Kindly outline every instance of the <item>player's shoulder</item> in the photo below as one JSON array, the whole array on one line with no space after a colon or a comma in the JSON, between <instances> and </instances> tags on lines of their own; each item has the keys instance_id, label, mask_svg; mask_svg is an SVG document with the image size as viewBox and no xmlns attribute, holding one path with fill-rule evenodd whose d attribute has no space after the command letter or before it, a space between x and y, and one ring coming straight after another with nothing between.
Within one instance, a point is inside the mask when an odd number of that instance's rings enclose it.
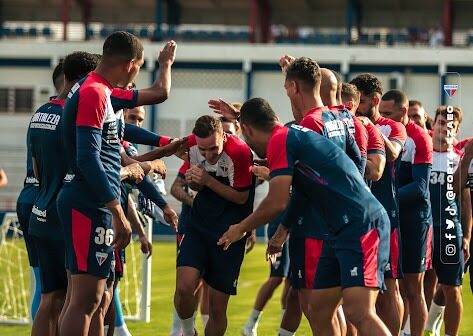
<instances>
[{"instance_id":1,"label":"player's shoulder","mask_svg":"<svg viewBox=\"0 0 473 336\"><path fill-rule=\"evenodd\" d=\"M224 150L228 155L233 156L231 155L236 155L242 152L245 153L251 152L250 148L247 143L242 140L238 136L229 134L225 134L226 138L224 144Z\"/></svg>"},{"instance_id":2,"label":"player's shoulder","mask_svg":"<svg viewBox=\"0 0 473 336\"><path fill-rule=\"evenodd\" d=\"M187 143L189 148L193 147L197 145L195 133L194 135L193 133L191 134L186 137L187 139Z\"/></svg>"},{"instance_id":3,"label":"player's shoulder","mask_svg":"<svg viewBox=\"0 0 473 336\"><path fill-rule=\"evenodd\" d=\"M411 121L410 120L406 127L406 130L408 137L412 138L412 139L416 144L417 145L421 144L430 147L432 147L432 139L429 135L424 129L413 122Z\"/></svg>"}]
</instances>

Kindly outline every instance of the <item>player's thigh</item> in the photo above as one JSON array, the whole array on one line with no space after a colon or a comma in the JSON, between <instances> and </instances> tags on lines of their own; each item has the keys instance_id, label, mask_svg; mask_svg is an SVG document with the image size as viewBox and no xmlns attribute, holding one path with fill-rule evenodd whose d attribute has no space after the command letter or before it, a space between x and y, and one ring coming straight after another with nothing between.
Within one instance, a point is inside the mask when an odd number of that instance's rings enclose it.
<instances>
[{"instance_id":1,"label":"player's thigh","mask_svg":"<svg viewBox=\"0 0 473 336\"><path fill-rule=\"evenodd\" d=\"M385 279L400 279L403 277L402 260L402 247L401 249L402 236L401 238L399 223L395 226L393 226L393 219L391 219L391 226L389 254L389 258L388 263L386 267L384 275Z\"/></svg>"},{"instance_id":2,"label":"player's thigh","mask_svg":"<svg viewBox=\"0 0 473 336\"><path fill-rule=\"evenodd\" d=\"M88 274L71 274L71 281L73 289L70 300L70 305L88 314L93 313L98 307L102 301L107 279Z\"/></svg>"},{"instance_id":3,"label":"player's thigh","mask_svg":"<svg viewBox=\"0 0 473 336\"><path fill-rule=\"evenodd\" d=\"M33 204L22 203L18 203L16 208L18 220L23 233L23 236L25 243L27 251L29 263L31 267L39 267L39 262L33 240L28 231L29 229L29 224L31 213L32 208Z\"/></svg>"},{"instance_id":4,"label":"player's thigh","mask_svg":"<svg viewBox=\"0 0 473 336\"><path fill-rule=\"evenodd\" d=\"M60 290L67 290L67 276L65 266L65 248L63 240L55 240L34 236L33 238L36 251L38 256L42 288L42 295Z\"/></svg>"}]
</instances>

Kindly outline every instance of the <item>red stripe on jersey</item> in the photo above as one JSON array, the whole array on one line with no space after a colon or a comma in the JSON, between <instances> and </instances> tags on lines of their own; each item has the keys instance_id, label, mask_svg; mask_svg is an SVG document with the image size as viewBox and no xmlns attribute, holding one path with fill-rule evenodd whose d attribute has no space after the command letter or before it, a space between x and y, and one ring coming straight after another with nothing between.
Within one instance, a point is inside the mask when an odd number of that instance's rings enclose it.
<instances>
[{"instance_id":1,"label":"red stripe on jersey","mask_svg":"<svg viewBox=\"0 0 473 336\"><path fill-rule=\"evenodd\" d=\"M322 111L327 110L328 110L328 108L324 106L325 107L320 107L312 109L305 115L299 124L300 125L320 134L322 134L324 129L324 123L322 119Z\"/></svg>"},{"instance_id":2,"label":"red stripe on jersey","mask_svg":"<svg viewBox=\"0 0 473 336\"><path fill-rule=\"evenodd\" d=\"M380 151L385 152L385 147L384 140L381 133L380 132L372 123L369 123L365 126L367 131L368 137L368 145L367 149L368 153L371 151L376 151L374 152Z\"/></svg>"},{"instance_id":3,"label":"red stripe on jersey","mask_svg":"<svg viewBox=\"0 0 473 336\"><path fill-rule=\"evenodd\" d=\"M135 90L130 90L118 88L114 88L111 93L111 97L124 100L131 101L134 99Z\"/></svg>"},{"instance_id":4,"label":"red stripe on jersey","mask_svg":"<svg viewBox=\"0 0 473 336\"><path fill-rule=\"evenodd\" d=\"M378 287L378 257L379 239L379 235L377 229L373 228L361 237L360 236L360 240L363 256L363 265L364 283L366 287Z\"/></svg>"},{"instance_id":5,"label":"red stripe on jersey","mask_svg":"<svg viewBox=\"0 0 473 336\"><path fill-rule=\"evenodd\" d=\"M178 172L179 175L185 175L186 171L190 168L190 164L189 161L185 161L181 166Z\"/></svg>"},{"instance_id":6,"label":"red stripe on jersey","mask_svg":"<svg viewBox=\"0 0 473 336\"><path fill-rule=\"evenodd\" d=\"M87 267L87 263L89 254L90 234L91 232L92 220L80 212L72 208L72 236L73 246L76 257L77 267L79 271L86 272L88 271Z\"/></svg>"},{"instance_id":7,"label":"red stripe on jersey","mask_svg":"<svg viewBox=\"0 0 473 336\"><path fill-rule=\"evenodd\" d=\"M425 255L426 264L425 269L428 270L432 269L432 239L433 229L432 225L430 225L429 230L427 234L426 251L426 257Z\"/></svg>"},{"instance_id":8,"label":"red stripe on jersey","mask_svg":"<svg viewBox=\"0 0 473 336\"><path fill-rule=\"evenodd\" d=\"M116 264L115 263L115 268L117 272L123 273L123 268L122 261L120 257L119 252L116 248L114 251L115 256L115 260Z\"/></svg>"},{"instance_id":9,"label":"red stripe on jersey","mask_svg":"<svg viewBox=\"0 0 473 336\"><path fill-rule=\"evenodd\" d=\"M280 169L285 169L289 168L288 163L287 144L288 128L278 125L274 129L267 147L267 155L268 165L271 172Z\"/></svg>"},{"instance_id":10,"label":"red stripe on jersey","mask_svg":"<svg viewBox=\"0 0 473 336\"><path fill-rule=\"evenodd\" d=\"M391 234L390 237L390 259L392 277L397 280L399 269L398 271L399 253L399 241L398 230L394 229Z\"/></svg>"},{"instance_id":11,"label":"red stripe on jersey","mask_svg":"<svg viewBox=\"0 0 473 336\"><path fill-rule=\"evenodd\" d=\"M89 76L84 82L80 88L77 111L76 126L87 126L102 129L107 107L107 94L105 90L106 87L94 81L94 77Z\"/></svg>"},{"instance_id":12,"label":"red stripe on jersey","mask_svg":"<svg viewBox=\"0 0 473 336\"><path fill-rule=\"evenodd\" d=\"M455 149L462 151L464 147L465 147L467 143L473 140L473 137L468 137L470 138L467 138L461 141L457 142L454 146Z\"/></svg>"},{"instance_id":13,"label":"red stripe on jersey","mask_svg":"<svg viewBox=\"0 0 473 336\"><path fill-rule=\"evenodd\" d=\"M50 100L50 103L53 104L61 106L63 108L64 108L65 102L65 100L59 100L54 98Z\"/></svg>"},{"instance_id":14,"label":"red stripe on jersey","mask_svg":"<svg viewBox=\"0 0 473 336\"><path fill-rule=\"evenodd\" d=\"M406 131L408 136L414 141L415 145L415 149L414 160L413 164L419 164L428 163L432 164L432 157L433 147L432 140L427 133L425 133L424 129L419 126L410 120L406 127Z\"/></svg>"},{"instance_id":15,"label":"red stripe on jersey","mask_svg":"<svg viewBox=\"0 0 473 336\"><path fill-rule=\"evenodd\" d=\"M313 289L317 267L322 253L323 245L323 240L312 238L305 238L304 269L305 267L305 288L309 289Z\"/></svg>"},{"instance_id":16,"label":"red stripe on jersey","mask_svg":"<svg viewBox=\"0 0 473 336\"><path fill-rule=\"evenodd\" d=\"M232 188L247 188L251 186L253 182L252 168L253 162L253 158L251 150L247 144L239 138L233 135L228 135L227 133L223 149L225 153L229 156L233 163L234 171L233 181Z\"/></svg>"},{"instance_id":17,"label":"red stripe on jersey","mask_svg":"<svg viewBox=\"0 0 473 336\"><path fill-rule=\"evenodd\" d=\"M360 152L363 157L366 157L367 155L369 139L367 130L363 124L356 116L352 116L354 124L355 130L355 135L354 133L355 140L359 148Z\"/></svg>"}]
</instances>

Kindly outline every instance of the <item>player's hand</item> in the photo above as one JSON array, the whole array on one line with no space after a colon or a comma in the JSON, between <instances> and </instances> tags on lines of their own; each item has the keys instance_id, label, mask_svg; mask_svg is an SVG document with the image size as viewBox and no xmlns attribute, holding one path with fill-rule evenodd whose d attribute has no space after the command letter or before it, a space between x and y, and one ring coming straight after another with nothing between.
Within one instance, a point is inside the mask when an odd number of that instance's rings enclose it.
<instances>
[{"instance_id":1,"label":"player's hand","mask_svg":"<svg viewBox=\"0 0 473 336\"><path fill-rule=\"evenodd\" d=\"M470 241L468 239L464 238L463 239L463 247L464 259L464 263L466 264L470 257Z\"/></svg>"},{"instance_id":2,"label":"player's hand","mask_svg":"<svg viewBox=\"0 0 473 336\"><path fill-rule=\"evenodd\" d=\"M171 40L172 41L168 41L160 52L158 57L158 61L160 65L168 65L168 66L173 64L175 59L177 45L175 41Z\"/></svg>"},{"instance_id":3,"label":"player's hand","mask_svg":"<svg viewBox=\"0 0 473 336\"><path fill-rule=\"evenodd\" d=\"M147 255L147 259L148 258L152 255L152 244L148 239L146 235L144 235L140 237L139 238L141 245L141 249L142 253Z\"/></svg>"},{"instance_id":4,"label":"player's hand","mask_svg":"<svg viewBox=\"0 0 473 336\"><path fill-rule=\"evenodd\" d=\"M285 54L287 55L283 55L279 60L279 64L284 75L286 75L286 69L289 64L296 59L295 58L295 57Z\"/></svg>"},{"instance_id":5,"label":"player's hand","mask_svg":"<svg viewBox=\"0 0 473 336\"><path fill-rule=\"evenodd\" d=\"M231 225L227 231L221 236L217 243L219 246L223 245L223 250L227 250L231 244L243 238L245 234L245 232L240 228L242 227L238 224L234 224L236 225Z\"/></svg>"},{"instance_id":6,"label":"player's hand","mask_svg":"<svg viewBox=\"0 0 473 336\"><path fill-rule=\"evenodd\" d=\"M164 220L168 223L169 223L172 229L177 232L178 222L178 217L176 213L170 206L166 204L162 209L163 213Z\"/></svg>"},{"instance_id":7,"label":"player's hand","mask_svg":"<svg viewBox=\"0 0 473 336\"><path fill-rule=\"evenodd\" d=\"M128 179L129 178L136 182L136 183L140 183L143 179L145 175L143 170L139 163L133 163L123 168L127 170Z\"/></svg>"},{"instance_id":8,"label":"player's hand","mask_svg":"<svg viewBox=\"0 0 473 336\"><path fill-rule=\"evenodd\" d=\"M277 257L277 254L281 253L283 246L287 239L289 234L289 231L285 229L283 225L279 225L276 232L274 233L273 237L269 240L267 249L266 254L266 260L269 261L274 262L276 257Z\"/></svg>"},{"instance_id":9,"label":"player's hand","mask_svg":"<svg viewBox=\"0 0 473 336\"><path fill-rule=\"evenodd\" d=\"M235 120L239 118L240 114L239 110L229 103L221 99L213 99L208 101L208 105L210 109L211 109L216 113L221 115L228 119L233 120Z\"/></svg>"},{"instance_id":10,"label":"player's hand","mask_svg":"<svg viewBox=\"0 0 473 336\"><path fill-rule=\"evenodd\" d=\"M130 225L123 212L123 210L120 210L116 212L112 212L112 222L114 233L114 238L111 245L114 249L123 249L130 243L132 230Z\"/></svg>"},{"instance_id":11,"label":"player's hand","mask_svg":"<svg viewBox=\"0 0 473 336\"><path fill-rule=\"evenodd\" d=\"M195 181L193 181L192 176L192 171L189 170L191 169L188 169L185 174L185 179L186 183L192 190L196 191L200 191L203 187L203 186L199 184Z\"/></svg>"},{"instance_id":12,"label":"player's hand","mask_svg":"<svg viewBox=\"0 0 473 336\"><path fill-rule=\"evenodd\" d=\"M181 158L182 154L187 154L188 149L187 146L187 137L182 137L184 138L175 138L167 145L160 147L162 150L163 156L170 157L168 156L175 155Z\"/></svg>"},{"instance_id":13,"label":"player's hand","mask_svg":"<svg viewBox=\"0 0 473 336\"><path fill-rule=\"evenodd\" d=\"M269 180L269 175L270 171L269 168L262 166L257 165L253 165L252 167L252 171L254 175L258 178L262 180L267 181Z\"/></svg>"},{"instance_id":14,"label":"player's hand","mask_svg":"<svg viewBox=\"0 0 473 336\"><path fill-rule=\"evenodd\" d=\"M201 165L194 165L187 171L190 171L191 175L191 181L198 184L198 185L205 186L209 183L211 177L210 176Z\"/></svg>"},{"instance_id":15,"label":"player's hand","mask_svg":"<svg viewBox=\"0 0 473 336\"><path fill-rule=\"evenodd\" d=\"M365 126L369 125L367 124L372 124L371 120L368 118L364 116L357 116L357 119Z\"/></svg>"},{"instance_id":16,"label":"player's hand","mask_svg":"<svg viewBox=\"0 0 473 336\"><path fill-rule=\"evenodd\" d=\"M151 167L152 167L151 170L156 173L160 175L164 179L166 175L167 171L167 170L166 166L162 160L158 159L152 161L150 161Z\"/></svg>"},{"instance_id":17,"label":"player's hand","mask_svg":"<svg viewBox=\"0 0 473 336\"><path fill-rule=\"evenodd\" d=\"M256 243L257 238L256 235L256 230L254 230L250 233L252 234L247 238L245 246L245 254L247 254L251 251L252 251Z\"/></svg>"}]
</instances>

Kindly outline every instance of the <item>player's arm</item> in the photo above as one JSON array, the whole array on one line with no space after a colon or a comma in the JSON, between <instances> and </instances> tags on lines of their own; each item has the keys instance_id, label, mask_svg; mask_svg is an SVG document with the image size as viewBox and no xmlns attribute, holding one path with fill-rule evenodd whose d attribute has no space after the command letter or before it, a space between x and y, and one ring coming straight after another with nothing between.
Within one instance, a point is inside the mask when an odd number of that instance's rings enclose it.
<instances>
[{"instance_id":1,"label":"player's arm","mask_svg":"<svg viewBox=\"0 0 473 336\"><path fill-rule=\"evenodd\" d=\"M378 181L382 177L384 170L386 162L386 157L384 153L377 152L371 153L368 152L365 171L365 178L372 181Z\"/></svg>"},{"instance_id":2,"label":"player's arm","mask_svg":"<svg viewBox=\"0 0 473 336\"><path fill-rule=\"evenodd\" d=\"M349 132L346 124L344 122L345 128L345 132L347 141L346 146L346 153L355 164L358 169L359 173L363 175L364 171L364 162L362 159L360 151L358 146L354 138Z\"/></svg>"},{"instance_id":3,"label":"player's arm","mask_svg":"<svg viewBox=\"0 0 473 336\"><path fill-rule=\"evenodd\" d=\"M145 233L142 223L139 218L136 208L135 203L129 194L128 201L128 214L127 218L130 223L132 228L134 229L138 236L141 244L141 249L144 254L147 254L148 259L152 253L152 245Z\"/></svg>"},{"instance_id":4,"label":"player's arm","mask_svg":"<svg viewBox=\"0 0 473 336\"><path fill-rule=\"evenodd\" d=\"M188 205L186 206L192 207L194 198L187 192L184 189L186 184L184 179L182 176L178 175L174 181L171 187L170 191L172 196L182 203Z\"/></svg>"},{"instance_id":5,"label":"player's arm","mask_svg":"<svg viewBox=\"0 0 473 336\"><path fill-rule=\"evenodd\" d=\"M167 145L171 142L172 138L167 136L163 136L132 124L125 123L124 134L124 140L133 143L159 147Z\"/></svg>"},{"instance_id":6,"label":"player's arm","mask_svg":"<svg viewBox=\"0 0 473 336\"><path fill-rule=\"evenodd\" d=\"M166 176L167 170L165 165L163 161L158 159L151 161L139 161L135 160L135 157L131 157L126 154L124 150L121 153L121 160L122 166L127 166L135 164L138 164L142 169L145 175L149 174L152 170L153 171L157 173L164 177Z\"/></svg>"},{"instance_id":7,"label":"player's arm","mask_svg":"<svg viewBox=\"0 0 473 336\"><path fill-rule=\"evenodd\" d=\"M464 150L464 154L462 158L459 166L454 174L453 189L455 191L464 189L462 188L467 185L468 177L468 172L471 162L473 159L473 141L470 141L465 145Z\"/></svg>"},{"instance_id":8,"label":"player's arm","mask_svg":"<svg viewBox=\"0 0 473 336\"><path fill-rule=\"evenodd\" d=\"M151 161L165 157L171 156L172 155L176 155L183 160L187 152L187 138L182 138L180 139L175 139L170 143L161 147L156 148L146 153L140 155L134 156L134 160L143 162L144 161Z\"/></svg>"},{"instance_id":9,"label":"player's arm","mask_svg":"<svg viewBox=\"0 0 473 336\"><path fill-rule=\"evenodd\" d=\"M288 204L290 187L292 183L292 176L286 175L279 175L272 178L269 182L269 187L268 194L255 211L241 222L238 224L232 225L227 232L223 234L219 240L218 245L224 245L224 249L227 249L230 244L242 238L245 234L247 232L257 228L271 221L284 211Z\"/></svg>"},{"instance_id":10,"label":"player's arm","mask_svg":"<svg viewBox=\"0 0 473 336\"><path fill-rule=\"evenodd\" d=\"M398 158L402 151L402 144L397 141L388 139L383 133L382 136L384 140L385 145L386 161L388 162L392 162L396 160Z\"/></svg>"}]
</instances>

